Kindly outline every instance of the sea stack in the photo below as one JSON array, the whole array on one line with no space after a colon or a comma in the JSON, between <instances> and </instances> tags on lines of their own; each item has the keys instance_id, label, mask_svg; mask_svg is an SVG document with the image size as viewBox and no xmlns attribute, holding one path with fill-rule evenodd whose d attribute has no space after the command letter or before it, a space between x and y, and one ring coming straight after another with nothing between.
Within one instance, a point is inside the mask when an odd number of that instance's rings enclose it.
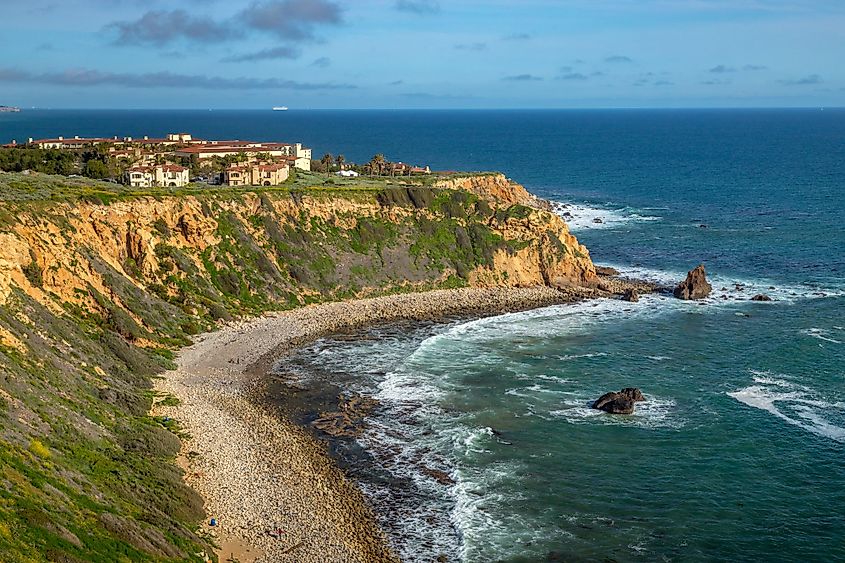
<instances>
[{"instance_id":1,"label":"sea stack","mask_svg":"<svg viewBox=\"0 0 845 563\"><path fill-rule=\"evenodd\" d=\"M635 402L644 401L644 397L639 388L625 388L618 392L610 392L603 395L592 404L592 408L604 411L613 414L633 414Z\"/></svg>"},{"instance_id":2,"label":"sea stack","mask_svg":"<svg viewBox=\"0 0 845 563\"><path fill-rule=\"evenodd\" d=\"M693 269L689 271L686 279L679 284L674 290L674 296L679 299L688 300L702 299L708 296L712 290L712 286L707 282L705 269L702 263Z\"/></svg>"}]
</instances>

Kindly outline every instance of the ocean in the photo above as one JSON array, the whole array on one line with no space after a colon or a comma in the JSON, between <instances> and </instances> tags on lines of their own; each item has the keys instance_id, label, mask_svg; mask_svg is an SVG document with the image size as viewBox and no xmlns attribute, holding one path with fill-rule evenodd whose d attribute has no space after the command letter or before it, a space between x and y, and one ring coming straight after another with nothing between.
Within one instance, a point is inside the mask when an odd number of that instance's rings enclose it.
<instances>
[{"instance_id":1,"label":"ocean","mask_svg":"<svg viewBox=\"0 0 845 563\"><path fill-rule=\"evenodd\" d=\"M706 265L715 292L703 302L682 302L663 295L647 295L638 302L592 301L482 319L375 327L363 333L323 339L301 350L284 367L306 384L339 386L379 399L381 405L356 445L370 461L352 473L374 504L396 550L408 561L430 561L442 554L464 561L845 561L845 157L845 109L805 110L379 111L161 111L31 111L0 115L0 141L60 135L159 135L179 130L201 137L302 141L320 155L327 151L360 162L381 151L390 159L454 170L500 170L574 217L569 225L597 262L634 276L674 284L699 262ZM587 408L603 392L630 386L640 387L647 398L632 416L610 416ZM771 296L772 302L750 301L758 292Z\"/></svg>"}]
</instances>

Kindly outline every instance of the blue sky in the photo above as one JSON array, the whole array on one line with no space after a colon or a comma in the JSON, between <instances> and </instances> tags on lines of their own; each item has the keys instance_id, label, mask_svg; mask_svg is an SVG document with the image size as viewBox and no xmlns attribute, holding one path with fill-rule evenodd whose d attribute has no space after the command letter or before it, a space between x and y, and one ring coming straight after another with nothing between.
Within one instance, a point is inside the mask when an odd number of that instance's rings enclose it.
<instances>
[{"instance_id":1,"label":"blue sky","mask_svg":"<svg viewBox=\"0 0 845 563\"><path fill-rule=\"evenodd\" d=\"M3 4L4 28L0 38L0 104L62 108L262 108L282 104L295 108L493 108L845 106L845 0L254 0L30 0Z\"/></svg>"}]
</instances>

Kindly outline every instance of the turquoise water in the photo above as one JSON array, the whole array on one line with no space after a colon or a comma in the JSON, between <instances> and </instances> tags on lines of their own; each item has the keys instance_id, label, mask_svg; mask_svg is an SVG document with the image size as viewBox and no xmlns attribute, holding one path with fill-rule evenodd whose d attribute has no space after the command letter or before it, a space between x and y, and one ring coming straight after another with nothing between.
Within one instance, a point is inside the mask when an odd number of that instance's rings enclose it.
<instances>
[{"instance_id":1,"label":"turquoise water","mask_svg":"<svg viewBox=\"0 0 845 563\"><path fill-rule=\"evenodd\" d=\"M329 381L378 398L382 405L360 442L374 461L354 474L377 508L396 548L410 561L429 561L441 553L466 561L845 560L845 276L845 110L701 111L407 112L24 112L0 123L0 138L55 135L160 134L179 128L204 136L301 140L322 152L344 153L350 160L363 160L378 150L393 159L429 164L438 169L501 169L535 192L561 203L559 211L574 214L573 229L597 261L635 275L673 283L699 262L705 262L716 291L701 304L648 295L639 302L597 301L467 322L376 328L356 338L325 339L302 351L289 367L307 382ZM586 407L600 393L629 386L640 387L648 398L631 417L612 417ZM449 473L453 483L433 479L431 468ZM750 302L755 293L769 294L773 303Z\"/></svg>"}]
</instances>

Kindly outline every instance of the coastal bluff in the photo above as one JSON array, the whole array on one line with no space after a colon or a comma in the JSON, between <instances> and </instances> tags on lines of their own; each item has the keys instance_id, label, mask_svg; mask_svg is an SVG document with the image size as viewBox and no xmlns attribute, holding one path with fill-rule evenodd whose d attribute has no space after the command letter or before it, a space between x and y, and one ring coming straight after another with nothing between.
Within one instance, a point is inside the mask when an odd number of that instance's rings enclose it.
<instances>
[{"instance_id":1,"label":"coastal bluff","mask_svg":"<svg viewBox=\"0 0 845 563\"><path fill-rule=\"evenodd\" d=\"M41 175L6 174L0 204L0 496L0 552L21 560L115 560L117 553L130 559L197 560L194 554L214 551L207 538L196 531L205 517L203 497L184 483L183 472L174 462L181 449L179 420L148 414L179 401L152 388L152 379L175 366L175 349L191 344L192 336L233 320L323 302L450 288L559 288L596 287L597 277L588 252L544 203L501 175L456 175L428 185L400 179L337 184L312 174L295 185L249 189L124 190L100 182L73 182Z\"/></svg>"}]
</instances>

